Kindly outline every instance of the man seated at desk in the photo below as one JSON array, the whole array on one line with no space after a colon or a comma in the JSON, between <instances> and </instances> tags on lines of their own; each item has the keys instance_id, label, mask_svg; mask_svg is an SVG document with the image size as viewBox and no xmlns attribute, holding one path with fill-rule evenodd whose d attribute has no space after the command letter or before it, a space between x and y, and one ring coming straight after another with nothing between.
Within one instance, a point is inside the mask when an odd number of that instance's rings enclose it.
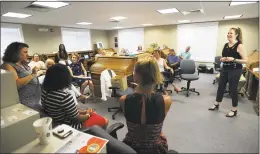
<instances>
[{"instance_id":1,"label":"man seated at desk","mask_svg":"<svg viewBox=\"0 0 260 154\"><path fill-rule=\"evenodd\" d=\"M177 56L175 51L173 50L175 49L171 49L170 48L169 53L167 56L167 61L170 67L174 69L174 70L178 68L180 64L180 58Z\"/></svg>"}]
</instances>

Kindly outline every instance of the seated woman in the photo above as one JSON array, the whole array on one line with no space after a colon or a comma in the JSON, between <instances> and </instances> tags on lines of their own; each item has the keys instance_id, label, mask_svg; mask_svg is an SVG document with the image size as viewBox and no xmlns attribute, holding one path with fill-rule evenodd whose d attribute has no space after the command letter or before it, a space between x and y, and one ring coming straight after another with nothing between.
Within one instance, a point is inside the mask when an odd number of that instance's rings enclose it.
<instances>
[{"instance_id":1,"label":"seated woman","mask_svg":"<svg viewBox=\"0 0 260 154\"><path fill-rule=\"evenodd\" d=\"M159 68L159 70L163 75L164 79L169 79L170 77L171 76L169 75L173 75L174 71L171 67L168 66L166 60L162 58L161 57L161 52L160 50L156 50L153 52L153 56L155 60L156 61ZM179 92L182 90L176 86L172 83L173 88L174 86L174 91ZM167 85L167 84L164 84L164 94L166 94L165 89L166 91ZM167 69L165 70L170 70L170 73L172 74L168 75L170 74L164 70Z\"/></svg>"},{"instance_id":2,"label":"seated woman","mask_svg":"<svg viewBox=\"0 0 260 154\"><path fill-rule=\"evenodd\" d=\"M157 84L161 84L163 82L163 78L159 70L158 66L156 62L153 58L148 58L137 62L135 66L134 75L134 80L136 84L135 93L130 95L125 95L120 98L120 102L123 110L127 125L128 131L124 140L122 141L124 142L135 150L139 154L151 154L149 153L158 154L166 154L168 150L168 146L167 141L165 137L162 133L162 128L164 120L170 108L172 102L171 97L164 95L154 93L154 89Z\"/></svg>"},{"instance_id":3,"label":"seated woman","mask_svg":"<svg viewBox=\"0 0 260 154\"><path fill-rule=\"evenodd\" d=\"M40 60L40 55L36 53L35 53L32 58L32 60L28 65L32 70L35 66L36 67L37 73L40 74L44 74L47 72L45 71L46 69L44 62Z\"/></svg>"},{"instance_id":4,"label":"seated woman","mask_svg":"<svg viewBox=\"0 0 260 154\"><path fill-rule=\"evenodd\" d=\"M40 55L36 53L35 53L32 58L32 61L27 65L30 66L32 68L36 67L36 68L40 70L41 69L45 69L45 65L43 61L40 60Z\"/></svg>"},{"instance_id":5,"label":"seated woman","mask_svg":"<svg viewBox=\"0 0 260 154\"><path fill-rule=\"evenodd\" d=\"M66 91L66 88L70 87L71 83L71 76L69 71L65 65L60 64L56 64L48 68L43 84L42 88L43 86L41 101L43 107L45 111L53 120L54 124L66 124L71 126L76 129L84 128L89 127L96 125L106 128L108 124L108 120L95 113L93 109L89 109L85 112L79 112L72 96L69 92Z\"/></svg>"},{"instance_id":6,"label":"seated woman","mask_svg":"<svg viewBox=\"0 0 260 154\"><path fill-rule=\"evenodd\" d=\"M28 55L28 50L29 46L27 44L19 42L14 42L10 44L9 44L6 49L3 58L4 63L2 64L1 68L6 70L9 71L13 72L15 81L16 81L19 97L20 103L21 103L31 108L35 109L39 103L40 99L41 89L37 79L37 68L33 66L32 70L28 65L27 61Z\"/></svg>"},{"instance_id":7,"label":"seated woman","mask_svg":"<svg viewBox=\"0 0 260 154\"><path fill-rule=\"evenodd\" d=\"M86 87L89 85L89 88L91 92L93 97L94 97L94 86L92 81L88 79L84 79L84 77L87 77L87 73L82 63L80 61L79 63L79 58L80 58L78 54L77 53L73 53L72 56L72 63L70 65L71 70L71 74L73 78L72 81L76 83L80 86L81 86L80 90L81 94L83 94Z\"/></svg>"},{"instance_id":8,"label":"seated woman","mask_svg":"<svg viewBox=\"0 0 260 154\"><path fill-rule=\"evenodd\" d=\"M77 101L78 96L79 98L82 102L85 102L88 97L80 93L80 92L72 83L71 86L65 89L67 90L67 91L71 93L73 97L75 102L76 102L76 106L78 104ZM45 65L47 69L54 65L56 63L51 59L47 59L45 63ZM43 76L39 76L38 79L39 82L42 86L45 76L46 75L41 75Z\"/></svg>"}]
</instances>

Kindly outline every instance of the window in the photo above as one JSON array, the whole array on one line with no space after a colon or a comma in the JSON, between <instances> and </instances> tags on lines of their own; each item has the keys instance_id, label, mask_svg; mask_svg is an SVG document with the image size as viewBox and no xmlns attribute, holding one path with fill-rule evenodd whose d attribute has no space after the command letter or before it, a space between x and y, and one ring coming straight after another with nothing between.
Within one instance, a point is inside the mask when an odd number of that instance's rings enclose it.
<instances>
[{"instance_id":1,"label":"window","mask_svg":"<svg viewBox=\"0 0 260 154\"><path fill-rule=\"evenodd\" d=\"M10 24L2 23L1 26L1 57L3 57L5 50L10 43L15 42L24 42L24 39L22 31L22 26L19 24Z\"/></svg>"},{"instance_id":2,"label":"window","mask_svg":"<svg viewBox=\"0 0 260 154\"><path fill-rule=\"evenodd\" d=\"M83 29L67 28L63 28L61 29L62 35L62 41L65 46L67 51L70 52L78 51L91 50L90 29Z\"/></svg>"},{"instance_id":3,"label":"window","mask_svg":"<svg viewBox=\"0 0 260 154\"><path fill-rule=\"evenodd\" d=\"M216 55L217 44L218 28L218 23L216 22L212 22L208 23L200 23L192 24L178 25L177 31L178 49L178 55L182 52L184 52L186 47L189 46L191 47L190 51L192 56L191 57L194 61L205 62L214 62L214 58Z\"/></svg>"},{"instance_id":4,"label":"window","mask_svg":"<svg viewBox=\"0 0 260 154\"><path fill-rule=\"evenodd\" d=\"M138 48L139 45L144 46L144 28L135 28L133 29L129 29L119 30L118 33L119 49L120 51L123 48L128 49L130 53L131 52L135 52Z\"/></svg>"}]
</instances>

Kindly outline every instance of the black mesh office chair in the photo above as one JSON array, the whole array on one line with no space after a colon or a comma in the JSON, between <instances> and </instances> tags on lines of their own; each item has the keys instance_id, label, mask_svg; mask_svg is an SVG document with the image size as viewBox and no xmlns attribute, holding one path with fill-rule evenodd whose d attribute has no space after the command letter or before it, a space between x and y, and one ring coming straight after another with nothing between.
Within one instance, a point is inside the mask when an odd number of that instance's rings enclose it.
<instances>
[{"instance_id":1,"label":"black mesh office chair","mask_svg":"<svg viewBox=\"0 0 260 154\"><path fill-rule=\"evenodd\" d=\"M92 126L92 127L84 131L86 133L103 138L109 140L106 147L107 149L107 154L137 154L137 152L129 146L122 142L118 140L117 139L117 135L116 138L113 136L107 131L98 126ZM179 153L174 150L170 150L169 149L168 154Z\"/></svg>"},{"instance_id":2,"label":"black mesh office chair","mask_svg":"<svg viewBox=\"0 0 260 154\"><path fill-rule=\"evenodd\" d=\"M111 97L113 97L117 99L115 100L119 102L120 97L124 95L128 95L134 93L134 89L130 87L129 87L124 91L120 90L120 88L116 87L110 87L108 88L113 90L112 91ZM119 104L117 107L112 107L108 108L108 112L112 112L112 110L116 110L115 111L112 116L112 119L115 120L115 118L116 114L117 114L123 111Z\"/></svg>"},{"instance_id":3,"label":"black mesh office chair","mask_svg":"<svg viewBox=\"0 0 260 154\"><path fill-rule=\"evenodd\" d=\"M181 88L181 92L186 91L186 95L187 97L189 96L189 92L193 92L198 94L199 95L201 94L194 89L196 88L190 88L190 85L191 81L197 80L199 79L199 71L197 71L198 73L196 73L196 72L195 62L192 60L182 60L180 64L180 76L183 80L187 80L187 87L183 87Z\"/></svg>"},{"instance_id":4,"label":"black mesh office chair","mask_svg":"<svg viewBox=\"0 0 260 154\"><path fill-rule=\"evenodd\" d=\"M221 56L216 56L215 59L214 64L213 62L215 71L220 72L221 70L221 60L220 62ZM214 79L213 82L214 85L216 83L216 79Z\"/></svg>"}]
</instances>

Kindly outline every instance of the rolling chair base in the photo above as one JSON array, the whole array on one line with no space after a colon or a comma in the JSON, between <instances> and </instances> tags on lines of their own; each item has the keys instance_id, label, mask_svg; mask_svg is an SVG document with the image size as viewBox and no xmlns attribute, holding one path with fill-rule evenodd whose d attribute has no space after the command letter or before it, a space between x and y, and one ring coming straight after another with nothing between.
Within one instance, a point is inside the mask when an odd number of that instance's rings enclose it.
<instances>
[{"instance_id":1,"label":"rolling chair base","mask_svg":"<svg viewBox=\"0 0 260 154\"><path fill-rule=\"evenodd\" d=\"M200 95L201 94L194 89L196 88L192 88L188 89L184 87L182 87L181 90L181 92L186 91L186 96L189 97L190 93L188 92L193 92L198 94L196 95Z\"/></svg>"},{"instance_id":2,"label":"rolling chair base","mask_svg":"<svg viewBox=\"0 0 260 154\"><path fill-rule=\"evenodd\" d=\"M112 119L115 120L115 117L118 113L123 112L121 108L122 107L110 107L112 108L108 108L108 112L114 112L111 110L116 110L112 115Z\"/></svg>"}]
</instances>

